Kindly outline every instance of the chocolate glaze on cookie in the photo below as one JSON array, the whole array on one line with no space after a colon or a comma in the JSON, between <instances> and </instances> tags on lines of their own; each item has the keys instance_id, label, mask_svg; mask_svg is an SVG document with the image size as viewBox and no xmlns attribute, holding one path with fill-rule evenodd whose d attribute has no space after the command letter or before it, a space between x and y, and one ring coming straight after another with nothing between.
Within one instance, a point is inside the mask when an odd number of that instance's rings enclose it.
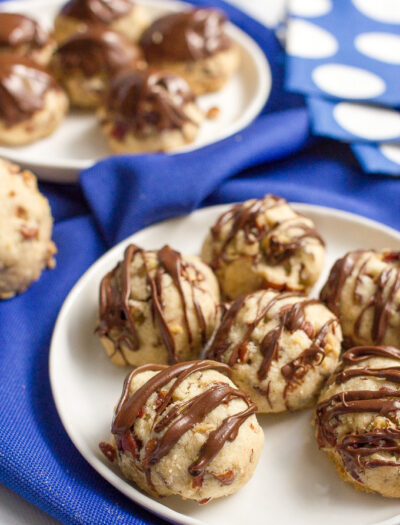
<instances>
[{"instance_id":1,"label":"chocolate glaze on cookie","mask_svg":"<svg viewBox=\"0 0 400 525\"><path fill-rule=\"evenodd\" d=\"M192 290L192 297L203 343L205 343L207 334L205 321L202 309L195 296L194 290L204 278L189 262L183 260L179 253L166 246L157 252L159 266L153 278L150 272L146 258L146 251L132 244L126 249L123 261L102 279L100 290L100 322L96 331L102 337L108 337L114 344L115 352L120 352L123 357L121 345L124 344L132 351L140 349L140 342L138 337L134 319L129 304L129 299L131 288L130 266L133 259L137 256L141 257L149 286L154 325L158 328L163 343L168 353L168 360L170 364L178 361L176 354L174 338L169 328L163 312L163 294L162 279L164 274L168 274L171 278L180 295L184 313L184 321L190 345L193 341L193 337L188 320L186 299L182 287L183 280L190 285ZM117 330L120 334L117 340L113 340L110 336L111 330ZM186 271L190 265L195 274L195 278L191 279ZM117 282L115 278L117 271L121 273L121 282Z\"/></svg>"},{"instance_id":2,"label":"chocolate glaze on cookie","mask_svg":"<svg viewBox=\"0 0 400 525\"><path fill-rule=\"evenodd\" d=\"M206 58L231 47L231 41L224 32L225 16L220 11L213 9L197 9L192 11L170 14L155 21L143 34L140 40L140 44L143 48L148 61L156 63L166 61L192 61Z\"/></svg>"},{"instance_id":3,"label":"chocolate glaze on cookie","mask_svg":"<svg viewBox=\"0 0 400 525\"><path fill-rule=\"evenodd\" d=\"M247 404L247 408L224 419L218 428L211 432L200 449L198 457L189 467L188 471L193 480L193 487L200 487L208 465L219 452L227 441L234 441L242 424L256 411L256 405L251 402L246 394L225 382L210 383L203 392L168 409L174 392L180 384L192 374L206 370L216 370L227 374L231 372L227 365L205 360L180 363L170 367L159 365L145 365L134 370L129 374L125 382L121 398L118 404L112 426L118 452L130 452L135 460L140 462L149 486L155 490L151 477L151 468L167 455L185 433L197 425L211 412L220 405L234 399L241 399ZM157 404L154 431L157 435L146 444L144 457L140 458L142 444L135 435L134 426L137 419L143 417L146 403L152 394L157 392L161 395ZM134 376L148 370L158 372L133 394L129 394L130 385ZM165 388L172 381L172 385Z\"/></svg>"},{"instance_id":4,"label":"chocolate glaze on cookie","mask_svg":"<svg viewBox=\"0 0 400 525\"><path fill-rule=\"evenodd\" d=\"M127 14L132 10L133 6L132 2L129 0L71 0L61 9L61 15L93 23L99 23L108 24L121 17Z\"/></svg>"},{"instance_id":5,"label":"chocolate glaze on cookie","mask_svg":"<svg viewBox=\"0 0 400 525\"><path fill-rule=\"evenodd\" d=\"M106 103L108 118L114 126L112 135L121 140L128 131L139 134L148 128L155 128L160 131L174 129L180 129L190 120L183 109L186 104L194 101L194 95L185 81L179 77L172 74L150 70L145 72L139 71L133 71L120 74L112 80Z\"/></svg>"},{"instance_id":6,"label":"chocolate glaze on cookie","mask_svg":"<svg viewBox=\"0 0 400 525\"><path fill-rule=\"evenodd\" d=\"M42 48L48 41L48 35L39 25L36 21L24 15L11 13L0 13L0 50L3 48L16 48L22 45L28 45L32 48Z\"/></svg>"},{"instance_id":7,"label":"chocolate glaze on cookie","mask_svg":"<svg viewBox=\"0 0 400 525\"><path fill-rule=\"evenodd\" d=\"M103 73L109 74L114 74L124 69L143 65L143 55L139 47L127 41L124 37L117 33L101 26L91 26L87 31L74 35L60 46L57 52L58 57L62 71L66 73L79 71L88 77Z\"/></svg>"},{"instance_id":8,"label":"chocolate glaze on cookie","mask_svg":"<svg viewBox=\"0 0 400 525\"><path fill-rule=\"evenodd\" d=\"M340 424L340 416L348 414L356 414L369 413L378 416L390 416L400 410L400 390L387 385L383 381L381 387L377 390L346 390L345 386L347 381L355 377L365 378L372 377L383 379L391 383L400 384L400 350L396 348L387 346L359 346L349 350L342 356L342 365L329 382L344 385L344 391L336 394L318 404L316 410L317 441L320 448L334 447L341 457L344 465L349 474L358 482L362 483L361 475L368 469L385 466L391 466L400 467L400 462L396 460L379 458L369 458L376 453L389 453L391 457L400 453L400 429L391 427L377 428L371 431L346 434L339 439L335 428ZM362 362L374 357L386 357L392 359L399 359L399 366L392 366L385 368L370 368L366 366L361 366ZM359 365L354 368L347 368L353 365Z\"/></svg>"},{"instance_id":9,"label":"chocolate glaze on cookie","mask_svg":"<svg viewBox=\"0 0 400 525\"><path fill-rule=\"evenodd\" d=\"M9 54L0 55L0 119L8 126L12 126L28 119L37 111L43 109L44 105L44 98L47 92L51 89L60 89L52 78L45 70L29 59Z\"/></svg>"}]
</instances>

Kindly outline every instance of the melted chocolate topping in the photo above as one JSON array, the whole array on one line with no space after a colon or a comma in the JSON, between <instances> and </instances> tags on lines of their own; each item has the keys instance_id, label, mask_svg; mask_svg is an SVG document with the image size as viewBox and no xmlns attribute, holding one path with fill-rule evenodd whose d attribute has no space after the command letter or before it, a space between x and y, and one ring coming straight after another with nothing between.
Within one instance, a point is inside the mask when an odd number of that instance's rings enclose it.
<instances>
[{"instance_id":1,"label":"melted chocolate topping","mask_svg":"<svg viewBox=\"0 0 400 525\"><path fill-rule=\"evenodd\" d=\"M173 74L150 71L145 72L135 71L120 74L112 80L106 106L110 115L110 119L114 126L112 134L118 139L122 139L127 132L131 130L136 133L141 133L150 127L155 127L160 131L168 129L180 129L190 120L184 110L186 104L194 101L194 96L186 82Z\"/></svg>"},{"instance_id":2,"label":"melted chocolate topping","mask_svg":"<svg viewBox=\"0 0 400 525\"><path fill-rule=\"evenodd\" d=\"M27 58L20 57L16 55L0 54L0 119L9 127L29 119L36 111L43 109L44 97L50 88L59 88L52 78L46 71L31 60Z\"/></svg>"},{"instance_id":3,"label":"melted chocolate topping","mask_svg":"<svg viewBox=\"0 0 400 525\"><path fill-rule=\"evenodd\" d=\"M154 275L149 270L145 251L135 245L131 245L126 249L123 261L103 278L100 288L100 318L99 325L96 331L102 337L108 337L114 344L115 352L119 352L125 360L122 345L126 345L131 351L139 350L140 344L136 328L134 316L134 307L128 305L131 291L131 263L137 255L141 257L150 293L153 322L159 331L164 345L168 353L168 360L169 364L178 362L175 345L175 341L164 315L163 284L163 278L165 274L169 275L181 298L185 325L188 336L189 345L193 345L193 336L188 318L188 308L187 299L182 287L183 281L189 284L191 289L191 296L201 333L203 345L207 338L207 329L205 319L201 307L196 298L196 291L202 290L199 285L204 279L203 275L191 264L183 260L179 253L166 246L157 252L157 257L159 265ZM120 332L117 340L111 332ZM194 278L190 276L188 270L194 273ZM119 283L117 273L121 275Z\"/></svg>"},{"instance_id":4,"label":"melted chocolate topping","mask_svg":"<svg viewBox=\"0 0 400 525\"><path fill-rule=\"evenodd\" d=\"M222 231L227 224L231 223L229 231L219 251L215 254L211 265L216 270L222 261L228 260L230 256L226 253L228 245L241 230L244 234L244 239L247 244L253 244L261 241L269 236L268 247L264 247L264 255L268 264L273 265L280 264L291 257L302 248L305 238L315 238L324 246L324 242L316 230L307 224L303 216L298 213L296 217L277 222L270 227L258 224L257 219L260 214L287 203L285 199L270 195L271 203L267 203L263 200L255 200L249 207L239 203L220 216L217 222L211 229L211 235L217 243L221 238ZM295 236L290 236L289 242L284 242L278 239L278 235L288 231L293 228L300 229L301 233ZM253 257L257 261L259 254ZM271 287L270 283L266 283L266 287Z\"/></svg>"},{"instance_id":5,"label":"melted chocolate topping","mask_svg":"<svg viewBox=\"0 0 400 525\"><path fill-rule=\"evenodd\" d=\"M15 48L21 45L26 44L33 48L41 48L48 42L48 34L41 28L37 22L27 16L11 13L0 13L0 48Z\"/></svg>"},{"instance_id":6,"label":"melted chocolate topping","mask_svg":"<svg viewBox=\"0 0 400 525\"><path fill-rule=\"evenodd\" d=\"M155 63L166 61L190 61L204 59L231 47L231 42L224 32L225 16L220 11L213 9L198 9L191 11L171 14L158 19L144 32L139 43L143 47L147 61Z\"/></svg>"},{"instance_id":7,"label":"melted chocolate topping","mask_svg":"<svg viewBox=\"0 0 400 525\"><path fill-rule=\"evenodd\" d=\"M182 436L205 418L208 414L222 403L226 403L233 399L243 399L247 405L246 409L224 419L219 427L210 433L200 450L197 459L190 465L188 470L193 479L193 487L201 486L204 475L209 464L222 448L227 441L233 441L236 437L240 427L248 417L256 412L256 407L244 393L226 383L217 383L208 385L205 391L187 401L174 405L168 410L174 391L189 376L200 371L212 369L230 374L230 368L226 365L205 360L181 363L168 367L161 365L146 365L133 370L126 379L120 401L117 407L111 431L115 435L118 451L130 451L134 458L139 461L141 444L134 436L134 426L137 419L143 416L146 402L153 393L158 392L161 401L156 404L156 411L153 428L154 437L147 442L141 466L145 473L148 484L154 489L151 478L151 468L170 452ZM159 371L130 397L129 393L130 384L134 376L146 370ZM174 381L168 390L163 390L170 381Z\"/></svg>"},{"instance_id":8,"label":"melted chocolate topping","mask_svg":"<svg viewBox=\"0 0 400 525\"><path fill-rule=\"evenodd\" d=\"M334 324L338 323L337 319L331 319L324 324L318 334L314 334L312 326L305 318L305 310L308 306L321 303L316 299L306 299L305 300L285 305L280 309L278 314L270 317L278 320L279 324L265 335L260 344L260 352L264 358L258 371L258 377L260 381L266 380L272 362L279 359L280 351L280 340L284 329L293 332L297 330L302 330L313 340L311 346L302 352L298 357L281 368L281 372L287 384L284 393L285 399L288 392L301 381L311 367L319 365L325 357L324 348L325 339ZM254 321L249 324L242 339L232 347L232 343L229 337L232 326L238 314L245 302L246 297L239 297L226 311L206 353L208 358L218 361L226 361L229 366L234 366L237 362L246 362L246 347L253 332L260 322L265 319L272 307L281 301L291 297L301 297L301 294L293 292L283 292L273 297L264 307L258 306L258 312ZM266 389L256 388L269 400L269 382ZM225 354L230 351L229 359L225 358Z\"/></svg>"},{"instance_id":9,"label":"melted chocolate topping","mask_svg":"<svg viewBox=\"0 0 400 525\"><path fill-rule=\"evenodd\" d=\"M400 268L389 266L382 271L376 284L376 288L375 292L365 304L354 324L354 335L357 339L360 335L360 331L365 313L371 308L373 308L373 322L371 328L371 341L375 344L381 344L389 326L389 322L395 297L400 288ZM360 250L346 254L342 259L337 260L332 269L328 279L320 294L321 300L337 315L339 315L340 305L342 292L347 280L353 273L361 257L368 252ZM353 300L357 303L362 303L362 297L357 290L361 282L369 259L367 258L360 266L357 273L353 293ZM392 260L388 258L387 263L398 264L398 260L395 256ZM352 342L352 335L347 337ZM390 253L397 256L396 252Z\"/></svg>"},{"instance_id":10,"label":"melted chocolate topping","mask_svg":"<svg viewBox=\"0 0 400 525\"><path fill-rule=\"evenodd\" d=\"M61 15L93 23L99 23L108 24L130 12L133 6L132 2L129 0L71 0L61 9Z\"/></svg>"},{"instance_id":11,"label":"melted chocolate topping","mask_svg":"<svg viewBox=\"0 0 400 525\"><path fill-rule=\"evenodd\" d=\"M143 59L140 49L135 45L129 42L122 36L115 32L109 30L100 26L93 26L83 33L79 33L73 36L60 46L57 52L63 72L72 72L76 70L80 70L87 76L92 76L103 72L109 75L114 74L124 69L137 66Z\"/></svg>"},{"instance_id":12,"label":"melted chocolate topping","mask_svg":"<svg viewBox=\"0 0 400 525\"><path fill-rule=\"evenodd\" d=\"M366 468L374 468L382 466L400 466L400 462L382 459L368 459L372 454L388 452L400 454L400 430L396 428L384 428L369 432L345 435L339 442L336 432L336 428L340 423L339 417L346 414L375 413L386 417L400 409L400 391L392 388L383 387L375 391L371 390L347 391L341 392L318 404L316 410L317 440L320 447L335 447L342 457L345 467L354 478L361 483L360 473L364 472ZM341 384L355 377L372 377L389 381L400 385L400 366L396 367L376 368L363 367L339 369L331 381ZM343 356L343 365L349 365L358 364L373 357L385 357L393 359L400 359L400 350L393 347L385 347L359 346L348 350Z\"/></svg>"}]
</instances>

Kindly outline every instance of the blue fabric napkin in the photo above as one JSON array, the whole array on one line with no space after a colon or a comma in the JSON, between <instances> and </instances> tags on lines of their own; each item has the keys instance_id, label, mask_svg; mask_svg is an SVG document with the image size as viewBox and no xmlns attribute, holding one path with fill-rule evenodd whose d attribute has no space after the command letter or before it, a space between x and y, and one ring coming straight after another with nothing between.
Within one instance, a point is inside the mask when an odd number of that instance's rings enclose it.
<instances>
[{"instance_id":1,"label":"blue fabric napkin","mask_svg":"<svg viewBox=\"0 0 400 525\"><path fill-rule=\"evenodd\" d=\"M49 198L55 219L54 238L59 250L56 270L44 272L40 280L23 294L11 300L0 302L0 481L64 523L71 524L156 524L164 522L138 507L101 478L83 459L69 440L57 415L50 391L48 372L48 353L51 334L57 314L69 290L88 267L110 246L124 237L153 222L188 212L199 206L242 200L272 192L291 200L326 205L352 211L397 227L400 223L400 186L395 179L361 175L348 147L328 141L309 139L307 112L296 97L288 96L282 91L283 71L283 53L272 32L239 11L218 0L211 2L196 0L199 5L215 5L225 10L234 22L251 34L267 54L273 72L274 84L270 100L262 116L246 130L222 142L195 152L174 156L155 155L127 156L106 160L82 174L80 186L56 186L42 183L41 189Z\"/></svg>"}]
</instances>

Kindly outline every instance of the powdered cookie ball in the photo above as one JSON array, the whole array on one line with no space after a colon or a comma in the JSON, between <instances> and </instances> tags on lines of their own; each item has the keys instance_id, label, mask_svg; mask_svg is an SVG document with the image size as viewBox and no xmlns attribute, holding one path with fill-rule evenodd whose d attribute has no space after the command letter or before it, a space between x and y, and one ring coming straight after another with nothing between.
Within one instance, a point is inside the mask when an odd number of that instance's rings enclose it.
<instances>
[{"instance_id":1,"label":"powdered cookie ball","mask_svg":"<svg viewBox=\"0 0 400 525\"><path fill-rule=\"evenodd\" d=\"M202 251L202 258L214 268L220 284L222 294L230 300L263 288L272 288L283 290L309 291L318 279L324 263L325 253L324 243L311 220L293 210L285 199L267 194L262 200L253 199L234 206L220 217L205 240Z\"/></svg>"},{"instance_id":2,"label":"powdered cookie ball","mask_svg":"<svg viewBox=\"0 0 400 525\"><path fill-rule=\"evenodd\" d=\"M336 368L340 354L342 337L338 319L318 300L310 299L293 292L285 292L281 293L271 290L256 292L245 297L241 297L228 306L216 331L206 350L206 357L232 366L232 377L235 383L246 392L257 405L260 412L278 412L301 409L310 406L318 395L325 380Z\"/></svg>"},{"instance_id":3,"label":"powdered cookie ball","mask_svg":"<svg viewBox=\"0 0 400 525\"><path fill-rule=\"evenodd\" d=\"M251 478L260 456L263 443L263 433L254 414L257 407L223 374L229 373L229 367L209 361L192 361L168 367L148 365L135 370L127 377L121 399L117 407L112 426L115 450L104 444L99 445L110 459L116 458L124 476L133 481L142 489L153 496L179 495L185 499L192 499L201 503L236 492Z\"/></svg>"},{"instance_id":4,"label":"powdered cookie ball","mask_svg":"<svg viewBox=\"0 0 400 525\"><path fill-rule=\"evenodd\" d=\"M47 199L38 191L36 178L31 172L21 169L15 165L0 159L0 299L7 299L23 291L34 281L38 279L43 269L47 266L51 268L55 265L53 257L57 248L51 240L52 226L53 222L50 208Z\"/></svg>"},{"instance_id":5,"label":"powdered cookie ball","mask_svg":"<svg viewBox=\"0 0 400 525\"><path fill-rule=\"evenodd\" d=\"M240 60L240 53L238 48L224 32L225 16L220 11L213 9L197 9L192 11L170 14L155 21L142 35L140 43L144 50L147 61L158 68L173 72L186 79L194 93L198 95L219 90L238 68Z\"/></svg>"},{"instance_id":6,"label":"powdered cookie ball","mask_svg":"<svg viewBox=\"0 0 400 525\"><path fill-rule=\"evenodd\" d=\"M99 26L93 26L86 31L73 36L60 45L52 61L52 69L56 77L66 89L72 105L85 108L97 107L102 101L109 86L110 79L121 70L145 66L142 53L138 47L119 34Z\"/></svg>"},{"instance_id":7,"label":"powdered cookie ball","mask_svg":"<svg viewBox=\"0 0 400 525\"><path fill-rule=\"evenodd\" d=\"M171 363L187 360L196 357L213 332L218 319L218 307L219 297L218 286L212 271L195 256L182 256L167 246L158 251L146 251L134 245L130 245L125 252L124 259L109 273L102 280L100 291L100 318L97 331L108 354L114 363L121 365L129 364L138 366L147 363Z\"/></svg>"},{"instance_id":8,"label":"powdered cookie ball","mask_svg":"<svg viewBox=\"0 0 400 525\"><path fill-rule=\"evenodd\" d=\"M117 32L121 34L131 41L136 42L144 30L149 24L149 20L147 12L142 6L134 4L129 0L70 0L63 7L55 20L55 27L54 34L57 42L62 42L77 33L86 31L89 26L99 24L105 26L109 29Z\"/></svg>"},{"instance_id":9,"label":"powdered cookie ball","mask_svg":"<svg viewBox=\"0 0 400 525\"><path fill-rule=\"evenodd\" d=\"M102 128L108 140L111 150L117 153L132 153L170 151L175 150L194 141L203 118L203 114L196 104L194 95L184 80L172 74L153 71L149 70L145 72L137 71L122 73L112 80L110 89L104 106L100 109L99 114Z\"/></svg>"},{"instance_id":10,"label":"powdered cookie ball","mask_svg":"<svg viewBox=\"0 0 400 525\"><path fill-rule=\"evenodd\" d=\"M0 54L0 143L15 146L33 142L52 133L59 125L63 119L68 107L68 101L64 92L49 74L32 60L14 55Z\"/></svg>"},{"instance_id":11,"label":"powdered cookie ball","mask_svg":"<svg viewBox=\"0 0 400 525\"><path fill-rule=\"evenodd\" d=\"M334 313L340 317L345 341L347 346L358 344L376 345L383 344L400 347L400 252L394 252L389 250L378 252L371 250L359 250L347 254L334 264L327 282L321 292L320 297Z\"/></svg>"},{"instance_id":12,"label":"powdered cookie ball","mask_svg":"<svg viewBox=\"0 0 400 525\"><path fill-rule=\"evenodd\" d=\"M316 435L319 447L326 451L343 479L353 484L357 489L369 492L376 492L387 497L400 497L400 350L393 347L380 346L376 347L355 347L347 351L343 356L341 365L322 393L315 414Z\"/></svg>"},{"instance_id":13,"label":"powdered cookie ball","mask_svg":"<svg viewBox=\"0 0 400 525\"><path fill-rule=\"evenodd\" d=\"M47 65L55 48L55 42L51 39L46 31L40 27L38 23L25 15L1 12L0 15L0 53L11 53L30 58L41 65Z\"/></svg>"}]
</instances>

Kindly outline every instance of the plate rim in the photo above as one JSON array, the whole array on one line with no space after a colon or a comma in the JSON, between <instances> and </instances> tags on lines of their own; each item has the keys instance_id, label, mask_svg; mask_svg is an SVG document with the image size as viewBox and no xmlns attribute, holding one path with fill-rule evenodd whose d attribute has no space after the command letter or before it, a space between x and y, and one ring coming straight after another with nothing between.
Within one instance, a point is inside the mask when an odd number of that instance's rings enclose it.
<instances>
[{"instance_id":1,"label":"plate rim","mask_svg":"<svg viewBox=\"0 0 400 525\"><path fill-rule=\"evenodd\" d=\"M257 42L247 33L235 24L228 20L227 27L233 39L241 45L252 56L257 72L259 87L256 95L249 104L246 110L247 117L243 120L239 119L239 125L234 123L227 126L216 140L212 140L197 146L190 144L174 152L166 152L167 155L179 155L204 148L228 138L245 129L259 115L269 99L271 93L273 81L271 67L267 57ZM76 177L79 172L89 168L101 161L111 157L120 156L107 151L105 156L99 159L70 159L62 157L48 161L45 157L40 160L33 160L25 156L22 150L0 145L2 155L10 160L24 165L28 165L35 170L48 171L52 169L73 173ZM49 4L52 0L7 0L0 3L0 12L11 10L15 7L21 10L21 6L28 5L32 7ZM135 2L139 4L159 6L167 4L177 9L187 9L197 6L183 0L139 0ZM66 175L51 177L39 174L39 178L50 180L54 182L66 180ZM56 0L53 4L62 4L64 0Z\"/></svg>"},{"instance_id":2,"label":"plate rim","mask_svg":"<svg viewBox=\"0 0 400 525\"><path fill-rule=\"evenodd\" d=\"M206 214L211 210L221 212L237 203L231 202L196 209L187 214L156 222L145 228L141 229L114 245L98 258L83 274L76 282L67 295L58 313L51 338L48 362L51 391L59 418L67 435L83 458L108 482L117 490L122 493L132 501L152 513L170 522L185 525L207 525L206 522L174 510L139 490L134 484L122 479L96 456L90 450L87 454L84 440L74 433L68 425L68 416L63 412L58 390L55 381L56 371L56 346L59 333L62 334L62 326L74 301L85 281L91 273L96 273L96 267L101 265L103 261L119 251L122 252L126 244L132 242L132 238L150 230L162 224L167 224L177 220L184 220L193 214ZM301 213L306 214L314 211L326 216L360 223L364 225L395 237L400 241L400 232L392 227L370 218L361 215L336 208L308 203L300 202L288 202L293 208ZM399 525L400 513L384 521L375 522L370 525Z\"/></svg>"}]
</instances>

